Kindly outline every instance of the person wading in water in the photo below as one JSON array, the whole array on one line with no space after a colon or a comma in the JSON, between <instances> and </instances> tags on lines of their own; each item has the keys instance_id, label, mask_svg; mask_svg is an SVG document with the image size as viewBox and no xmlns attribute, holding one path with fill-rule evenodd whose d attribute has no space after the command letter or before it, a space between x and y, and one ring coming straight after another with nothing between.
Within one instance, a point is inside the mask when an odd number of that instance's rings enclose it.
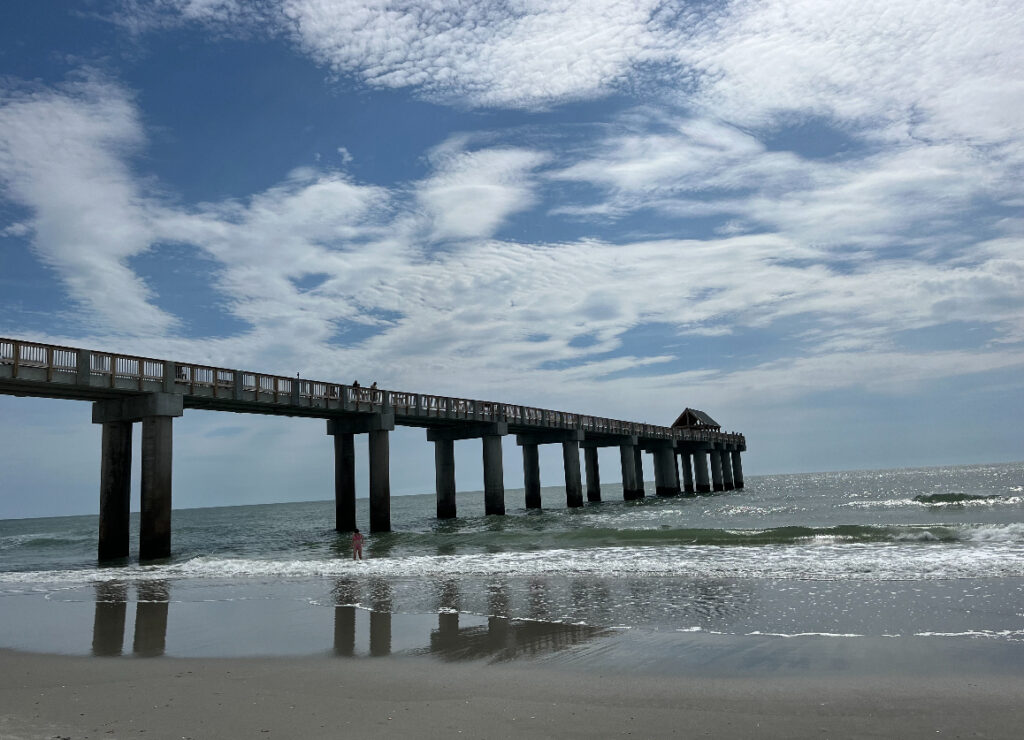
<instances>
[{"instance_id":1,"label":"person wading in water","mask_svg":"<svg viewBox=\"0 0 1024 740\"><path fill-rule=\"evenodd\" d=\"M353 559L363 560L363 551L364 537L357 527L354 531L352 538L353 554Z\"/></svg>"}]
</instances>

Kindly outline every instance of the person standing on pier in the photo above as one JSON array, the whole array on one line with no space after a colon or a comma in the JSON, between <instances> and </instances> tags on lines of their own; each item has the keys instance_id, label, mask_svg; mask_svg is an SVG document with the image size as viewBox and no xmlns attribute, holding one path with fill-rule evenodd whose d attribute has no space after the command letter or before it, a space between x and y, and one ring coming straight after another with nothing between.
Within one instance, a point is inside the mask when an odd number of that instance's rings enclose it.
<instances>
[{"instance_id":1,"label":"person standing on pier","mask_svg":"<svg viewBox=\"0 0 1024 740\"><path fill-rule=\"evenodd\" d=\"M353 556L354 561L355 559L363 560L363 549L364 537L360 532L358 528L355 528L352 538Z\"/></svg>"}]
</instances>

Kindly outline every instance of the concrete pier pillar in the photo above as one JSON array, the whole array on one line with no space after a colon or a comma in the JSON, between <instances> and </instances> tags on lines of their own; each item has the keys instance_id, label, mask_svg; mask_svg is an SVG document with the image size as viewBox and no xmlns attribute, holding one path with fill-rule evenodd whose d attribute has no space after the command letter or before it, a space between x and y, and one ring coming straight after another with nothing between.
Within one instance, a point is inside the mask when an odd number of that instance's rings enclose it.
<instances>
[{"instance_id":1,"label":"concrete pier pillar","mask_svg":"<svg viewBox=\"0 0 1024 740\"><path fill-rule=\"evenodd\" d=\"M522 444L523 465L524 469L525 505L527 509L540 509L542 505L541 498L541 485L538 450L538 444Z\"/></svg>"},{"instance_id":2,"label":"concrete pier pillar","mask_svg":"<svg viewBox=\"0 0 1024 740\"><path fill-rule=\"evenodd\" d=\"M741 450L733 450L731 453L731 458L733 471L734 483L736 489L741 491L744 487L744 484L741 457Z\"/></svg>"},{"instance_id":3,"label":"concrete pier pillar","mask_svg":"<svg viewBox=\"0 0 1024 740\"><path fill-rule=\"evenodd\" d=\"M371 533L391 531L390 508L389 453L389 430L373 430L368 433L369 460L370 528Z\"/></svg>"},{"instance_id":4,"label":"concrete pier pillar","mask_svg":"<svg viewBox=\"0 0 1024 740\"><path fill-rule=\"evenodd\" d=\"M355 462L354 443L354 434L348 433L338 433L333 435L335 458L335 493L336 515L336 531L343 532L352 532L356 527Z\"/></svg>"},{"instance_id":5,"label":"concrete pier pillar","mask_svg":"<svg viewBox=\"0 0 1024 740\"><path fill-rule=\"evenodd\" d=\"M692 495L695 492L691 460L691 454L687 452L680 452L679 456L682 468L683 476L683 490L684 494Z\"/></svg>"},{"instance_id":6,"label":"concrete pier pillar","mask_svg":"<svg viewBox=\"0 0 1024 740\"><path fill-rule=\"evenodd\" d=\"M635 456L634 452L635 446L630 443L624 443L620 445L620 455L623 496L624 500L633 500L643 497L642 491L637 493Z\"/></svg>"},{"instance_id":7,"label":"concrete pier pillar","mask_svg":"<svg viewBox=\"0 0 1024 740\"><path fill-rule=\"evenodd\" d=\"M584 449L587 495L588 502L601 502L601 494L598 449L594 447Z\"/></svg>"},{"instance_id":8,"label":"concrete pier pillar","mask_svg":"<svg viewBox=\"0 0 1024 740\"><path fill-rule=\"evenodd\" d=\"M485 515L505 515L502 453L501 436L492 434L483 435L483 460L485 507Z\"/></svg>"},{"instance_id":9,"label":"concrete pier pillar","mask_svg":"<svg viewBox=\"0 0 1024 740\"><path fill-rule=\"evenodd\" d=\"M711 449L708 454L710 460L712 476L712 487L715 492L724 491L722 471L721 458L717 449Z\"/></svg>"},{"instance_id":10,"label":"concrete pier pillar","mask_svg":"<svg viewBox=\"0 0 1024 740\"><path fill-rule=\"evenodd\" d=\"M100 559L127 555L127 512L131 462L131 424L142 420L141 500L139 557L141 561L169 557L171 550L171 515L173 418L183 414L183 397L172 393L150 393L125 398L94 402L92 412L92 422L103 425L103 462L101 468Z\"/></svg>"},{"instance_id":11,"label":"concrete pier pillar","mask_svg":"<svg viewBox=\"0 0 1024 740\"><path fill-rule=\"evenodd\" d=\"M562 445L566 493L566 505L570 508L583 506L582 482L578 441L564 441Z\"/></svg>"},{"instance_id":12,"label":"concrete pier pillar","mask_svg":"<svg viewBox=\"0 0 1024 740\"><path fill-rule=\"evenodd\" d=\"M674 450L670 447L656 448L653 453L654 459L656 492L657 496L674 496L680 493L678 485L677 470Z\"/></svg>"},{"instance_id":13,"label":"concrete pier pillar","mask_svg":"<svg viewBox=\"0 0 1024 740\"><path fill-rule=\"evenodd\" d=\"M102 424L102 450L98 559L105 560L128 557L129 552L129 526L132 444L132 421L116 421Z\"/></svg>"},{"instance_id":14,"label":"concrete pier pillar","mask_svg":"<svg viewBox=\"0 0 1024 740\"><path fill-rule=\"evenodd\" d=\"M140 542L139 557L140 561L170 557L171 551L172 467L173 419L169 416L147 416L142 419Z\"/></svg>"},{"instance_id":15,"label":"concrete pier pillar","mask_svg":"<svg viewBox=\"0 0 1024 740\"><path fill-rule=\"evenodd\" d=\"M636 498L645 498L644 474L642 460L642 451L638 444L634 449L634 462L636 470L635 477L635 486Z\"/></svg>"},{"instance_id":16,"label":"concrete pier pillar","mask_svg":"<svg viewBox=\"0 0 1024 740\"><path fill-rule=\"evenodd\" d=\"M704 450L698 450L693 452L693 458L696 493L702 494L711 492L711 486L709 481L708 466L708 456Z\"/></svg>"},{"instance_id":17,"label":"concrete pier pillar","mask_svg":"<svg viewBox=\"0 0 1024 740\"><path fill-rule=\"evenodd\" d=\"M454 441L450 439L438 439L434 441L435 449L436 510L438 519L456 518L456 491L454 445Z\"/></svg>"},{"instance_id":18,"label":"concrete pier pillar","mask_svg":"<svg viewBox=\"0 0 1024 740\"><path fill-rule=\"evenodd\" d=\"M729 450L724 449L718 450L721 461L723 482L723 490L728 491L734 490L734 485L732 475L731 455Z\"/></svg>"}]
</instances>

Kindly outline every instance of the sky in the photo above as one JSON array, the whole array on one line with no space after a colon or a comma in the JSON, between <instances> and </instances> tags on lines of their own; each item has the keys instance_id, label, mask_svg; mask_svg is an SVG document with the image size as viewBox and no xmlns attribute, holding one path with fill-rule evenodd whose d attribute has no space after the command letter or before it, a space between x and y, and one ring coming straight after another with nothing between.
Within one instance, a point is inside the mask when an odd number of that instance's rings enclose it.
<instances>
[{"instance_id":1,"label":"sky","mask_svg":"<svg viewBox=\"0 0 1024 740\"><path fill-rule=\"evenodd\" d=\"M395 1L260 0L52 1L5 3L0 10L0 336L346 383L509 402L667 425L688 406L747 436L746 475L1021 460L1024 453L1024 7L1016 0ZM175 422L175 507L326 499L333 495L332 447L322 421L191 411ZM86 403L0 396L0 518L98 512L100 432ZM393 494L433 491L433 451L422 430L400 429L391 435ZM456 443L458 489L482 488L479 440ZM542 447L542 483L562 483L560 448ZM507 437L504 470L508 488L522 487L521 456ZM601 452L603 480L619 480L616 449ZM357 445L357 485L366 496L365 441Z\"/></svg>"}]
</instances>

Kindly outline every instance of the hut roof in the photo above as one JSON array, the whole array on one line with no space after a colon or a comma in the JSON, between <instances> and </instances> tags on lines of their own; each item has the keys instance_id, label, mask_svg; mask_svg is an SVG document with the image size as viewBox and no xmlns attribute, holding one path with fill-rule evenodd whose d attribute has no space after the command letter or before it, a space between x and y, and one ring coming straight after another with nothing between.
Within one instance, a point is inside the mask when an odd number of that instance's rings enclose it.
<instances>
[{"instance_id":1,"label":"hut roof","mask_svg":"<svg viewBox=\"0 0 1024 740\"><path fill-rule=\"evenodd\" d=\"M720 425L706 413L697 409L686 408L679 416L673 424L673 428L698 428L720 430Z\"/></svg>"}]
</instances>

